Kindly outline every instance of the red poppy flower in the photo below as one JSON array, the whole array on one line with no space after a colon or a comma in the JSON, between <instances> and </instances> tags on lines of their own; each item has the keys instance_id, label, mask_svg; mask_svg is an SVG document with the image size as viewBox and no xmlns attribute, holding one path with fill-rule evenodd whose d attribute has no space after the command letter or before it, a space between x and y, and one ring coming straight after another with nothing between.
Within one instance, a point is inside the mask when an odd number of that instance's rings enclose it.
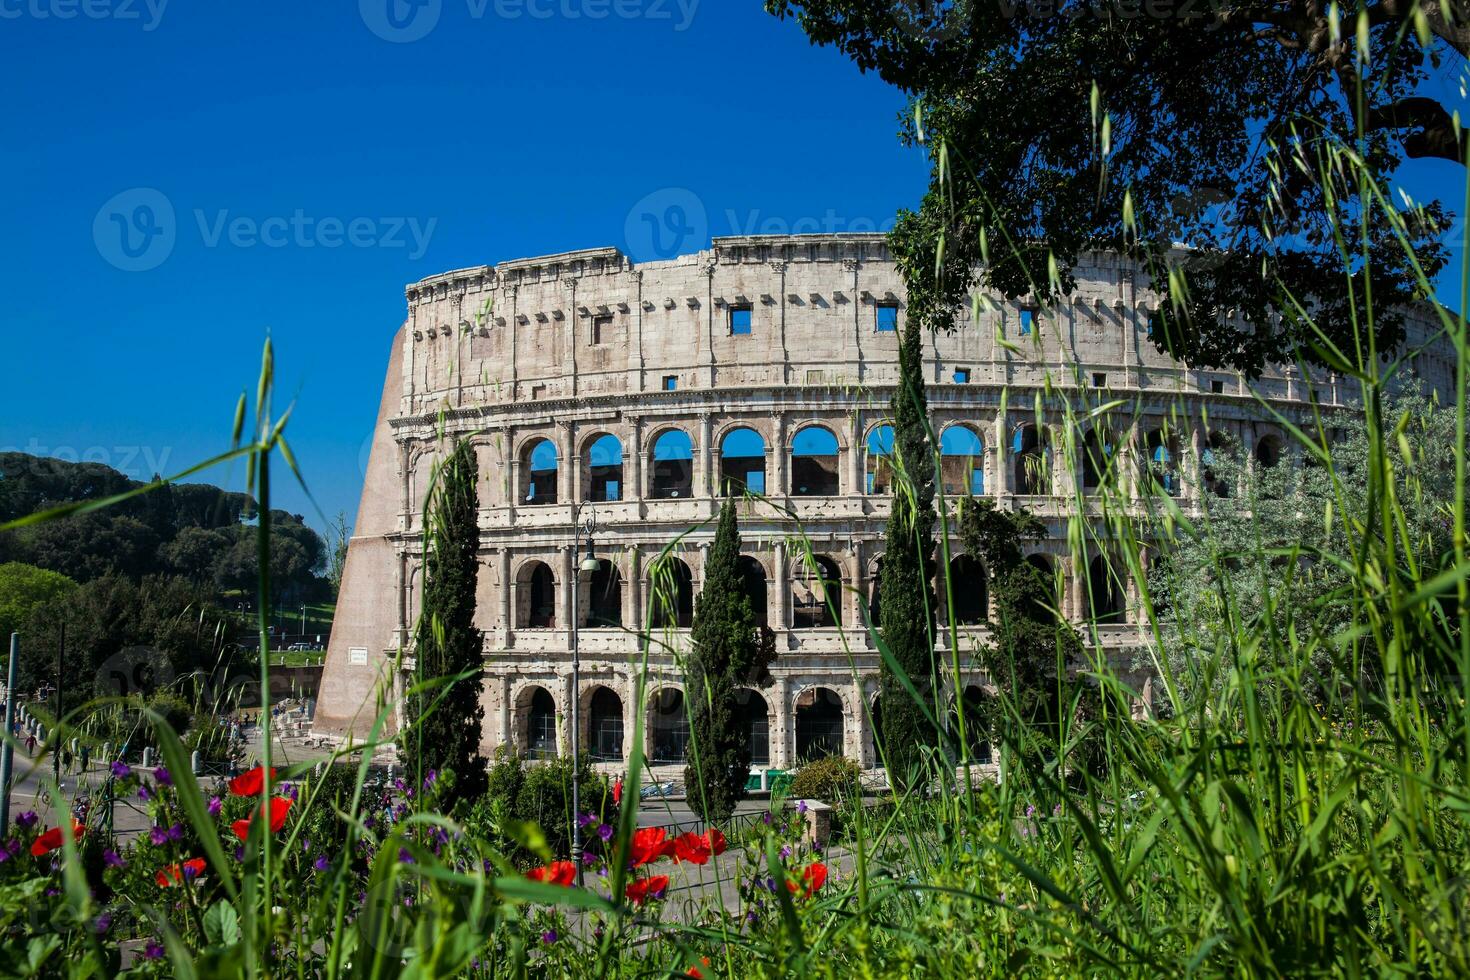
<instances>
[{"instance_id":1,"label":"red poppy flower","mask_svg":"<svg viewBox=\"0 0 1470 980\"><path fill-rule=\"evenodd\" d=\"M576 879L576 867L573 861L557 861L545 866L532 869L525 874L531 881L542 882L567 887L573 885Z\"/></svg>"},{"instance_id":2,"label":"red poppy flower","mask_svg":"<svg viewBox=\"0 0 1470 980\"><path fill-rule=\"evenodd\" d=\"M666 831L662 828L642 828L634 833L630 848L630 859L635 867L650 863L666 856L674 855L676 841L666 841Z\"/></svg>"},{"instance_id":3,"label":"red poppy flower","mask_svg":"<svg viewBox=\"0 0 1470 980\"><path fill-rule=\"evenodd\" d=\"M265 786L265 773L263 767L258 766L228 781L229 793L236 796L249 797L260 795ZM275 780L276 770L273 766L270 770L270 779Z\"/></svg>"},{"instance_id":4,"label":"red poppy flower","mask_svg":"<svg viewBox=\"0 0 1470 980\"><path fill-rule=\"evenodd\" d=\"M167 887L171 884L177 884L184 880L186 871L190 878L195 877L205 869L206 863L203 858L194 858L180 864L170 864L156 873L155 880L159 887Z\"/></svg>"},{"instance_id":5,"label":"red poppy flower","mask_svg":"<svg viewBox=\"0 0 1470 980\"><path fill-rule=\"evenodd\" d=\"M636 880L626 885L625 896L635 905L641 905L650 900L658 900L662 898L668 886L670 880L668 875L661 875Z\"/></svg>"},{"instance_id":6,"label":"red poppy flower","mask_svg":"<svg viewBox=\"0 0 1470 980\"><path fill-rule=\"evenodd\" d=\"M675 847L674 858L676 862L686 862L697 865L703 865L707 863L711 855L711 850L705 837L688 832L679 835L674 841Z\"/></svg>"},{"instance_id":7,"label":"red poppy flower","mask_svg":"<svg viewBox=\"0 0 1470 980\"><path fill-rule=\"evenodd\" d=\"M292 801L285 797L272 797L269 802L269 810L268 814L269 828L272 834L277 833L284 827L288 813L292 805ZM233 832L242 842L248 838L251 823L255 816L264 816L266 812L266 805L262 804L251 819L234 821L232 825Z\"/></svg>"},{"instance_id":8,"label":"red poppy flower","mask_svg":"<svg viewBox=\"0 0 1470 980\"><path fill-rule=\"evenodd\" d=\"M703 980L703 975L697 966L690 966L686 971L686 975L697 980ZM701 957L700 964L705 967L710 967L710 957Z\"/></svg>"},{"instance_id":9,"label":"red poppy flower","mask_svg":"<svg viewBox=\"0 0 1470 980\"><path fill-rule=\"evenodd\" d=\"M31 848L31 854L38 857L43 856L63 846L63 829L58 826L41 833L33 842ZM81 839L86 829L81 823L73 822L73 839Z\"/></svg>"},{"instance_id":10,"label":"red poppy flower","mask_svg":"<svg viewBox=\"0 0 1470 980\"><path fill-rule=\"evenodd\" d=\"M822 888L828 878L828 870L825 864L818 862L814 862L803 870L801 877L802 883L799 887L796 881L787 880L787 887L794 894L800 893L800 897L810 897Z\"/></svg>"},{"instance_id":11,"label":"red poppy flower","mask_svg":"<svg viewBox=\"0 0 1470 980\"><path fill-rule=\"evenodd\" d=\"M725 835L719 830L711 827L706 833L703 838L712 855L717 856L724 853L727 847L727 843Z\"/></svg>"}]
</instances>

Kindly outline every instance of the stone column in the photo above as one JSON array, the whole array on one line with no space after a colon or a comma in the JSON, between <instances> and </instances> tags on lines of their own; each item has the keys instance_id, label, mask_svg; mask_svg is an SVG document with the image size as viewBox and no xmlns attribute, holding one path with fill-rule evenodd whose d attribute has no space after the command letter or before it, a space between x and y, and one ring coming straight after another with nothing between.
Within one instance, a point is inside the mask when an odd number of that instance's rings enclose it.
<instances>
[{"instance_id":1,"label":"stone column","mask_svg":"<svg viewBox=\"0 0 1470 980\"><path fill-rule=\"evenodd\" d=\"M625 455L625 464L632 470L630 479L625 472L625 484L622 490L622 499L640 501L644 499L646 492L644 473L645 469L642 442L644 424L642 418L633 420L630 427L629 438L630 445Z\"/></svg>"},{"instance_id":2,"label":"stone column","mask_svg":"<svg viewBox=\"0 0 1470 980\"><path fill-rule=\"evenodd\" d=\"M510 689L510 678L502 675L499 679L500 703L499 730L500 744L514 749L512 723L514 712L514 705L511 700Z\"/></svg>"},{"instance_id":3,"label":"stone column","mask_svg":"<svg viewBox=\"0 0 1470 980\"><path fill-rule=\"evenodd\" d=\"M863 428L861 411L854 410L852 415L847 464L848 472L848 485L846 491L847 496L861 496L866 492L865 475L865 460L866 447L863 440Z\"/></svg>"},{"instance_id":4,"label":"stone column","mask_svg":"<svg viewBox=\"0 0 1470 980\"><path fill-rule=\"evenodd\" d=\"M573 548L569 545L559 546L560 553L562 598L562 612L556 625L569 633L573 623L573 609L575 597L575 591L579 586L573 563Z\"/></svg>"},{"instance_id":5,"label":"stone column","mask_svg":"<svg viewBox=\"0 0 1470 980\"><path fill-rule=\"evenodd\" d=\"M1008 463L1008 448L1006 440L1007 413L1003 411L997 414L995 425L995 446L994 455L996 462L994 484L996 497L1002 497L1010 493L1010 475Z\"/></svg>"},{"instance_id":6,"label":"stone column","mask_svg":"<svg viewBox=\"0 0 1470 980\"><path fill-rule=\"evenodd\" d=\"M500 646L508 648L511 642L511 634L515 624L512 618L512 592L514 584L510 575L510 552L502 548L498 554L497 570L500 584L498 633Z\"/></svg>"},{"instance_id":7,"label":"stone column","mask_svg":"<svg viewBox=\"0 0 1470 980\"><path fill-rule=\"evenodd\" d=\"M789 679L785 677L778 677L772 686L770 695L772 702L773 726L769 733L771 761L773 767L784 770L788 768L791 760L792 726L792 713L790 709L791 692Z\"/></svg>"},{"instance_id":8,"label":"stone column","mask_svg":"<svg viewBox=\"0 0 1470 980\"><path fill-rule=\"evenodd\" d=\"M509 468L509 481L507 505L509 525L514 526L516 522L517 509L522 497L521 470L521 461L518 456L512 456ZM507 452L514 452L514 447L507 441Z\"/></svg>"},{"instance_id":9,"label":"stone column","mask_svg":"<svg viewBox=\"0 0 1470 980\"><path fill-rule=\"evenodd\" d=\"M783 631L790 628L791 624L788 617L789 599L789 574L785 541L778 541L774 543L773 562L773 584L774 611L768 611L772 628Z\"/></svg>"},{"instance_id":10,"label":"stone column","mask_svg":"<svg viewBox=\"0 0 1470 980\"><path fill-rule=\"evenodd\" d=\"M711 468L714 450L711 445L712 433L712 421L709 414L700 414L698 442L694 463L695 471L693 475L693 493L696 498L718 496L719 488L712 483Z\"/></svg>"},{"instance_id":11,"label":"stone column","mask_svg":"<svg viewBox=\"0 0 1470 980\"><path fill-rule=\"evenodd\" d=\"M643 626L643 610L644 602L642 597L643 575L641 550L635 546L627 550L627 579L624 583L624 606L623 621L626 628L639 631Z\"/></svg>"},{"instance_id":12,"label":"stone column","mask_svg":"<svg viewBox=\"0 0 1470 980\"><path fill-rule=\"evenodd\" d=\"M772 444L769 451L773 461L771 478L766 488L767 495L773 497L786 496L789 492L789 480L791 449L787 442L785 434L785 418L783 414L778 413L772 416Z\"/></svg>"},{"instance_id":13,"label":"stone column","mask_svg":"<svg viewBox=\"0 0 1470 980\"><path fill-rule=\"evenodd\" d=\"M569 757L571 752L573 707L579 694L573 686L571 673L567 673L563 678L563 703L561 707L561 719L558 755L562 757Z\"/></svg>"}]
</instances>

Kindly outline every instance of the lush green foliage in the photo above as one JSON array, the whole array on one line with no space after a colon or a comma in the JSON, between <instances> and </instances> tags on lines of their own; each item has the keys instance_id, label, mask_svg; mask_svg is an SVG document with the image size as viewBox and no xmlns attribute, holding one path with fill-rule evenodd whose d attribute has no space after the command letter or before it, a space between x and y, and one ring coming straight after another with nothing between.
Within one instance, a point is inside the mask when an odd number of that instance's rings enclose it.
<instances>
[{"instance_id":1,"label":"lush green foliage","mask_svg":"<svg viewBox=\"0 0 1470 980\"><path fill-rule=\"evenodd\" d=\"M1448 255L1439 237L1450 224L1438 203L1404 208L1407 226L1394 227L1394 201L1356 194L1353 175L1320 181L1292 146L1343 141L1384 184L1407 154L1463 162L1466 146L1450 113L1422 84L1443 59L1461 67L1470 44L1463 10L1431 3L1325 5L1302 0L1259 5L1234 0L1116 8L1072 0L1042 6L981 0L903 4L881 0L767 0L767 9L798 20L814 43L830 44L914 98L913 122L903 136L926 145L933 167L920 211L902 214L891 240L909 287L910 314L936 330L954 328L957 312L977 302L976 284L1012 300L1053 302L1074 289L1073 269L1094 249L1120 249L1146 262L1161 295L1150 332L1159 345L1195 365L1233 365L1255 375L1268 362L1315 358L1324 337L1343 351L1356 348L1363 321L1353 297L1371 289L1377 345L1387 351L1403 343L1403 304L1421 295L1421 276L1435 276ZM1308 295L1314 306L1311 318L1289 314ZM1412 237L1413 255L1400 246L1399 233Z\"/></svg>"},{"instance_id":2,"label":"lush green foliage","mask_svg":"<svg viewBox=\"0 0 1470 980\"><path fill-rule=\"evenodd\" d=\"M694 617L690 651L685 661L686 703L691 733L685 779L690 806L708 822L727 822L743 794L752 758L747 731L743 731L735 693L739 685L752 682L758 659L756 620L742 585L739 563L741 542L738 530L735 501L727 499L722 507Z\"/></svg>"},{"instance_id":3,"label":"lush green foliage","mask_svg":"<svg viewBox=\"0 0 1470 980\"><path fill-rule=\"evenodd\" d=\"M923 748L935 743L934 704L937 677L934 650L935 603L932 582L934 574L934 496L935 468L923 378L922 325L913 317L906 320L900 345L899 384L892 401L895 438L891 509L885 535L885 551L879 576L881 645L885 653L880 674L881 738L887 770L900 782L907 781L921 760Z\"/></svg>"},{"instance_id":4,"label":"lush green foliage","mask_svg":"<svg viewBox=\"0 0 1470 980\"><path fill-rule=\"evenodd\" d=\"M37 607L61 598L76 589L76 583L66 576L19 562L8 562L0 566L0 641L8 647L10 634L20 629Z\"/></svg>"},{"instance_id":5,"label":"lush green foliage","mask_svg":"<svg viewBox=\"0 0 1470 980\"><path fill-rule=\"evenodd\" d=\"M860 793L859 768L856 762L843 756L834 755L811 761L801 766L794 775L788 793L793 799L815 799L834 805L853 799Z\"/></svg>"},{"instance_id":6,"label":"lush green foliage","mask_svg":"<svg viewBox=\"0 0 1470 980\"><path fill-rule=\"evenodd\" d=\"M484 710L480 700L480 677L483 664L483 634L474 624L479 539L476 463L470 442L459 441L439 469L425 511L425 564L422 608L415 636L416 684L406 703L412 722L401 744L406 757L413 759L417 783L428 780L431 772L453 773L453 800L476 800L485 790L485 761L479 751Z\"/></svg>"}]
</instances>

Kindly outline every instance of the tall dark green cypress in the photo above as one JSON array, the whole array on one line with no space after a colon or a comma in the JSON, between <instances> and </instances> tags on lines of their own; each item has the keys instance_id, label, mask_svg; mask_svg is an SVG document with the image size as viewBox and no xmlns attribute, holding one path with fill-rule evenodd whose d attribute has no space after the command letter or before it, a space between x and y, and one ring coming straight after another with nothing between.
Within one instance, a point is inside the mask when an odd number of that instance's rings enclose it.
<instances>
[{"instance_id":1,"label":"tall dark green cypress","mask_svg":"<svg viewBox=\"0 0 1470 980\"><path fill-rule=\"evenodd\" d=\"M479 542L476 459L469 442L457 442L441 468L426 515L424 584L422 606L415 637L416 682L469 674L446 688L442 686L408 696L406 710L415 725L407 730L402 747L420 786L430 771L453 772L453 800L474 800L485 792L487 763L480 753L483 714L480 672L483 666L483 635L474 625L478 564L476 557Z\"/></svg>"},{"instance_id":2,"label":"tall dark green cypress","mask_svg":"<svg viewBox=\"0 0 1470 980\"><path fill-rule=\"evenodd\" d=\"M881 736L891 781L904 786L920 759L922 746L935 744L937 735L923 713L926 706L933 713L935 599L932 584L934 572L935 470L927 423L927 407L922 370L922 326L918 317L911 315L905 323L900 346L900 380L892 402L895 437L892 503L879 582L881 633L898 669L883 660L880 673ZM899 669L925 704L921 705L900 680Z\"/></svg>"},{"instance_id":3,"label":"tall dark green cypress","mask_svg":"<svg viewBox=\"0 0 1470 980\"><path fill-rule=\"evenodd\" d=\"M744 791L751 759L751 745L741 723L736 701L737 685L750 681L759 666L759 643L755 617L738 566L741 545L734 501L725 500L693 621L691 650L686 665L686 698L691 732L685 776L688 804L710 824L728 821Z\"/></svg>"}]
</instances>

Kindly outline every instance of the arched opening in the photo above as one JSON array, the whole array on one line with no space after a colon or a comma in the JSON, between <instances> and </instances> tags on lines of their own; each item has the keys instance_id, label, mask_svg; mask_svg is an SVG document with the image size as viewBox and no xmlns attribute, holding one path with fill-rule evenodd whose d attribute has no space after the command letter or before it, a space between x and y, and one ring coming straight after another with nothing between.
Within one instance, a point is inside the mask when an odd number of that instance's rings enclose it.
<instances>
[{"instance_id":1,"label":"arched opening","mask_svg":"<svg viewBox=\"0 0 1470 980\"><path fill-rule=\"evenodd\" d=\"M1090 617L1096 625L1122 622L1124 618L1124 597L1123 586L1113 562L1106 556L1100 555L1093 558L1089 565L1088 576Z\"/></svg>"},{"instance_id":2,"label":"arched opening","mask_svg":"<svg viewBox=\"0 0 1470 980\"><path fill-rule=\"evenodd\" d=\"M621 761L623 754L624 723L622 699L608 687L597 687L590 700L588 716L590 753L595 760L609 762Z\"/></svg>"},{"instance_id":3,"label":"arched opening","mask_svg":"<svg viewBox=\"0 0 1470 980\"><path fill-rule=\"evenodd\" d=\"M721 490L723 496L737 496L747 492L763 495L766 491L765 479L766 446L761 435L754 430L746 427L738 427L725 434L720 444Z\"/></svg>"},{"instance_id":4,"label":"arched opening","mask_svg":"<svg viewBox=\"0 0 1470 980\"><path fill-rule=\"evenodd\" d=\"M1259 467L1267 469L1273 468L1279 464L1282 453L1282 446L1281 441L1276 435L1266 435L1259 438L1256 442L1254 454L1255 462Z\"/></svg>"},{"instance_id":5,"label":"arched opening","mask_svg":"<svg viewBox=\"0 0 1470 980\"><path fill-rule=\"evenodd\" d=\"M622 615L623 585L620 573L616 565L610 559L599 559L597 569L589 575L587 601L583 606L586 626L595 628L621 627L623 623Z\"/></svg>"},{"instance_id":6,"label":"arched opening","mask_svg":"<svg viewBox=\"0 0 1470 980\"><path fill-rule=\"evenodd\" d=\"M793 628L798 629L837 627L841 622L842 583L840 570L834 559L819 555L812 558L815 569L803 559L793 579L792 598Z\"/></svg>"},{"instance_id":7,"label":"arched opening","mask_svg":"<svg viewBox=\"0 0 1470 980\"><path fill-rule=\"evenodd\" d=\"M555 699L544 687L533 686L524 690L521 695L523 715L525 720L525 737L527 754L533 758L549 758L557 756L558 744Z\"/></svg>"},{"instance_id":8,"label":"arched opening","mask_svg":"<svg viewBox=\"0 0 1470 980\"><path fill-rule=\"evenodd\" d=\"M1014 493L1021 495L1044 495L1050 492L1049 452L1040 429L1034 423L1021 423L1016 426L1013 432L1011 449L1014 463Z\"/></svg>"},{"instance_id":9,"label":"arched opening","mask_svg":"<svg viewBox=\"0 0 1470 980\"><path fill-rule=\"evenodd\" d=\"M693 611L693 593L692 574L687 564L679 558L670 556L655 562L649 571L649 625L653 629L688 628L692 625Z\"/></svg>"},{"instance_id":10,"label":"arched opening","mask_svg":"<svg viewBox=\"0 0 1470 980\"><path fill-rule=\"evenodd\" d=\"M588 449L588 499L594 502L613 502L623 499L623 449L620 440L611 434L605 434L594 441Z\"/></svg>"},{"instance_id":11,"label":"arched opening","mask_svg":"<svg viewBox=\"0 0 1470 980\"><path fill-rule=\"evenodd\" d=\"M890 487L892 476L892 460L895 444L895 434L891 425L884 424L874 427L868 435L865 446L866 493L871 494L886 494Z\"/></svg>"},{"instance_id":12,"label":"arched opening","mask_svg":"<svg viewBox=\"0 0 1470 980\"><path fill-rule=\"evenodd\" d=\"M1044 620L1052 617L1059 608L1056 578L1053 563L1045 554L1035 553L1026 557L1025 562L1035 570L1032 580L1032 590L1026 599L1026 610L1032 618Z\"/></svg>"},{"instance_id":13,"label":"arched opening","mask_svg":"<svg viewBox=\"0 0 1470 980\"><path fill-rule=\"evenodd\" d=\"M873 628L878 628L881 623L881 592L880 583L883 558L879 556L874 558L870 566L868 606L869 619Z\"/></svg>"},{"instance_id":14,"label":"arched opening","mask_svg":"<svg viewBox=\"0 0 1470 980\"><path fill-rule=\"evenodd\" d=\"M750 601L756 624L760 626L769 626L767 606L767 581L764 569L759 561L749 555L741 555L738 561L738 570L741 577L742 590Z\"/></svg>"},{"instance_id":15,"label":"arched opening","mask_svg":"<svg viewBox=\"0 0 1470 980\"><path fill-rule=\"evenodd\" d=\"M1223 498L1231 497L1231 488L1228 480L1222 473L1222 463L1230 451L1230 439L1223 433L1216 432L1210 434L1201 456L1201 477L1203 485L1210 494Z\"/></svg>"},{"instance_id":16,"label":"arched opening","mask_svg":"<svg viewBox=\"0 0 1470 980\"><path fill-rule=\"evenodd\" d=\"M771 761L770 748L770 720L768 704L762 695L752 689L738 689L735 694L736 710L736 724L739 730L748 732L752 765L769 765Z\"/></svg>"},{"instance_id":17,"label":"arched opening","mask_svg":"<svg viewBox=\"0 0 1470 980\"><path fill-rule=\"evenodd\" d=\"M986 568L980 560L970 555L960 555L951 560L949 568L949 593L952 597L951 611L956 622L965 625L978 625L988 620L988 594Z\"/></svg>"},{"instance_id":18,"label":"arched opening","mask_svg":"<svg viewBox=\"0 0 1470 980\"><path fill-rule=\"evenodd\" d=\"M1111 474L1114 455L1113 440L1111 434L1102 427L1095 425L1084 433L1081 441L1082 459L1082 485L1085 490L1096 490L1102 487Z\"/></svg>"},{"instance_id":19,"label":"arched opening","mask_svg":"<svg viewBox=\"0 0 1470 980\"><path fill-rule=\"evenodd\" d=\"M672 763L684 761L689 737L689 729L683 692L675 688L662 688L651 700L649 708L650 760L656 763Z\"/></svg>"},{"instance_id":20,"label":"arched opening","mask_svg":"<svg viewBox=\"0 0 1470 980\"><path fill-rule=\"evenodd\" d=\"M556 504L558 497L558 463L556 447L550 439L538 439L525 449L522 459L522 468L524 472L521 499L525 505Z\"/></svg>"},{"instance_id":21,"label":"arched opening","mask_svg":"<svg viewBox=\"0 0 1470 980\"><path fill-rule=\"evenodd\" d=\"M692 443L690 438L683 430L671 429L658 436L653 445L649 494L652 499L684 499L692 496Z\"/></svg>"},{"instance_id":22,"label":"arched opening","mask_svg":"<svg viewBox=\"0 0 1470 980\"><path fill-rule=\"evenodd\" d=\"M518 591L517 628L526 629L553 628L556 624L556 583L551 569L544 563L532 560L521 567L517 580Z\"/></svg>"},{"instance_id":23,"label":"arched opening","mask_svg":"<svg viewBox=\"0 0 1470 980\"><path fill-rule=\"evenodd\" d=\"M1146 443L1149 474L1153 482L1165 493L1170 496L1176 496L1180 493L1181 487L1178 465L1177 440L1164 429L1158 429L1149 433Z\"/></svg>"},{"instance_id":24,"label":"arched opening","mask_svg":"<svg viewBox=\"0 0 1470 980\"><path fill-rule=\"evenodd\" d=\"M873 763L880 766L885 765L884 757L885 745L883 740L882 707L880 694L874 694L871 704L871 726L873 745Z\"/></svg>"},{"instance_id":25,"label":"arched opening","mask_svg":"<svg viewBox=\"0 0 1470 980\"><path fill-rule=\"evenodd\" d=\"M824 427L812 425L797 431L792 443L791 495L796 496L836 496L839 492L838 461L839 457L839 446L835 435Z\"/></svg>"},{"instance_id":26,"label":"arched opening","mask_svg":"<svg viewBox=\"0 0 1470 980\"><path fill-rule=\"evenodd\" d=\"M981 497L985 492L984 477L984 446L980 436L974 429L963 425L952 425L943 431L940 438L941 466L941 476L944 492L949 495L967 494Z\"/></svg>"},{"instance_id":27,"label":"arched opening","mask_svg":"<svg viewBox=\"0 0 1470 980\"><path fill-rule=\"evenodd\" d=\"M965 738L972 761L989 764L992 760L992 754L989 736L989 730L991 715L991 696L978 685L970 685L965 688L961 701L965 724Z\"/></svg>"},{"instance_id":28,"label":"arched opening","mask_svg":"<svg viewBox=\"0 0 1470 980\"><path fill-rule=\"evenodd\" d=\"M802 691L795 700L796 759L803 762L828 756L841 755L843 751L843 709L841 700L836 693L827 688L815 687Z\"/></svg>"}]
</instances>

